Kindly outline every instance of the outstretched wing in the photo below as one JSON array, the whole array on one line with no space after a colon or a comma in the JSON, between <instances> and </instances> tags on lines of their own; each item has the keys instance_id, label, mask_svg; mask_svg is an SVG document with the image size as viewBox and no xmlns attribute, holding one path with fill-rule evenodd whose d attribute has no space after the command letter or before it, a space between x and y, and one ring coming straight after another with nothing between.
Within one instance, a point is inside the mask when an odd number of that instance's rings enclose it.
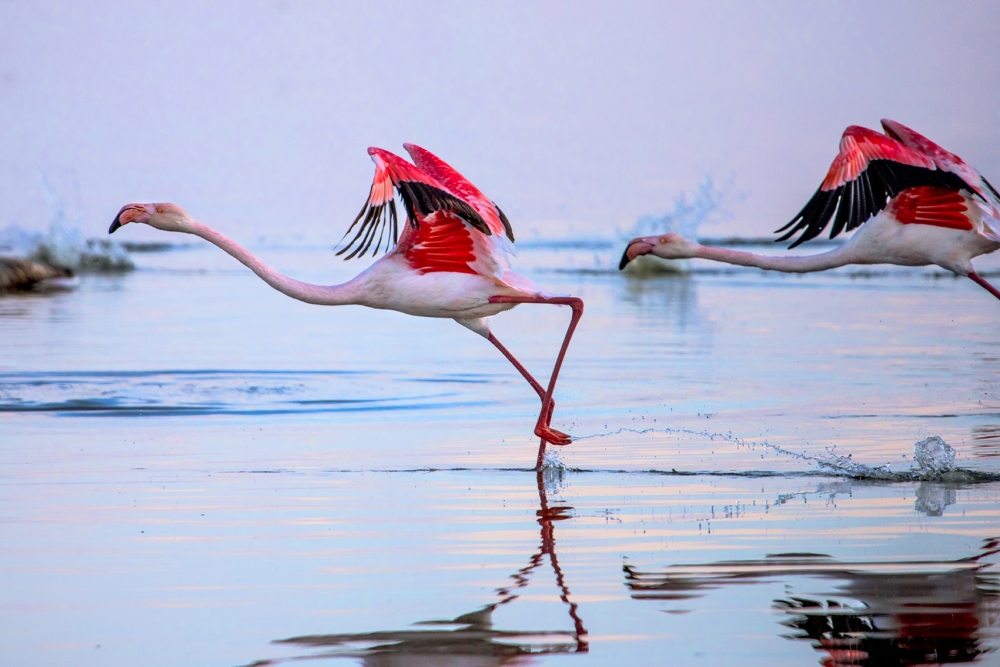
<instances>
[{"instance_id":1,"label":"outstretched wing","mask_svg":"<svg viewBox=\"0 0 1000 667\"><path fill-rule=\"evenodd\" d=\"M993 192L995 196L1000 197L993 188L976 169L969 165L958 156L948 151L922 135L900 123L887 119L882 119L881 123L887 135L899 141L908 147L929 157L939 169L953 173L959 177L971 187L973 192L983 197L986 193L984 187Z\"/></svg>"},{"instance_id":2,"label":"outstretched wing","mask_svg":"<svg viewBox=\"0 0 1000 667\"><path fill-rule=\"evenodd\" d=\"M890 200L908 188L930 186L955 191L965 189L975 193L974 188L956 173L939 168L931 157L916 150L893 138L859 126L850 126L845 130L840 143L840 151L820 187L799 213L776 233L786 232L777 241L784 241L801 232L800 236L788 247L792 248L819 235L833 219L830 238L834 238L845 230L853 230L884 209Z\"/></svg>"},{"instance_id":3,"label":"outstretched wing","mask_svg":"<svg viewBox=\"0 0 1000 667\"><path fill-rule=\"evenodd\" d=\"M481 215L492 232L498 236L505 236L514 243L514 235L509 220L494 202L489 199L475 186L448 164L427 150L414 144L405 143L404 147L410 155L415 165L442 185L446 190L467 202Z\"/></svg>"},{"instance_id":4,"label":"outstretched wing","mask_svg":"<svg viewBox=\"0 0 1000 667\"><path fill-rule=\"evenodd\" d=\"M374 244L373 255L378 253L385 238L385 251L396 245L398 238L398 220L394 197L397 190L405 207L409 224L416 229L422 220L439 210L451 212L465 220L474 228L487 235L492 233L481 215L469 204L450 193L435 179L417 167L388 151L372 147L367 150L377 167L368 200L345 234L344 239L357 227L355 235L336 255L351 252L344 258L363 257Z\"/></svg>"}]
</instances>

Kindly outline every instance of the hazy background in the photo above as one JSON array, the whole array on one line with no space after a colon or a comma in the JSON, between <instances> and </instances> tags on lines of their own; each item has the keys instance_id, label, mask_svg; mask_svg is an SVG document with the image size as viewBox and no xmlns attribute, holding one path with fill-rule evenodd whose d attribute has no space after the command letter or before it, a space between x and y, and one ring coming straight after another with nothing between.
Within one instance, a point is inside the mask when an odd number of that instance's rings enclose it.
<instances>
[{"instance_id":1,"label":"hazy background","mask_svg":"<svg viewBox=\"0 0 1000 667\"><path fill-rule=\"evenodd\" d=\"M264 0L141 2L0 0L0 228L13 222L29 229L44 228L51 215L38 174L46 173L94 235L102 233L122 203L139 200L175 201L209 224L241 237L265 234L339 235L361 206L373 171L364 149L373 144L401 152L402 141L419 142L455 165L505 208L520 238L608 235L645 215L664 212L679 192L692 189L708 174L746 196L730 206L735 217L702 231L709 234L766 235L796 212L821 181L845 126L856 123L875 127L883 116L914 126L1000 181L997 91L1000 86L1000 16L995 2L802 2L600 3L579 2L407 3Z\"/></svg>"}]
</instances>

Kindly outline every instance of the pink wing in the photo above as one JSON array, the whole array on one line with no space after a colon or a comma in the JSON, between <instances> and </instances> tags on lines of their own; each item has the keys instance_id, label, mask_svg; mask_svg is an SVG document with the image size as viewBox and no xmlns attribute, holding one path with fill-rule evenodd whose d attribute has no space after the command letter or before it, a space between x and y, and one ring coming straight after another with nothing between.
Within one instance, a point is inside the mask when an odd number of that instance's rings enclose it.
<instances>
[{"instance_id":1,"label":"pink wing","mask_svg":"<svg viewBox=\"0 0 1000 667\"><path fill-rule=\"evenodd\" d=\"M983 185L992 190L992 188L978 172L956 155L950 152L913 130L895 121L882 118L881 123L887 135L930 158L939 169L953 173L959 177L971 187L981 197L985 195Z\"/></svg>"},{"instance_id":2,"label":"pink wing","mask_svg":"<svg viewBox=\"0 0 1000 667\"><path fill-rule=\"evenodd\" d=\"M484 195L481 191L452 167L429 151L412 143L405 143L404 147L410 155L414 162L422 171L436 179L447 191L470 204L482 217L491 231L498 236L505 236L513 243L514 237L510 223L498 206Z\"/></svg>"},{"instance_id":3,"label":"pink wing","mask_svg":"<svg viewBox=\"0 0 1000 667\"><path fill-rule=\"evenodd\" d=\"M840 150L820 188L824 191L833 190L857 179L869 166L873 160L887 160L904 165L929 169L935 169L934 162L929 158L909 148L892 138L860 126L849 126L843 134L840 143Z\"/></svg>"},{"instance_id":4,"label":"pink wing","mask_svg":"<svg viewBox=\"0 0 1000 667\"><path fill-rule=\"evenodd\" d=\"M819 235L833 219L830 238L834 238L844 230L853 230L884 209L891 200L908 188L932 186L956 192L963 189L972 190L971 186L955 173L938 168L933 159L893 138L859 126L850 126L845 130L840 143L840 149L819 189L800 212L776 233L786 232L778 241L784 241L801 232L790 248L794 247Z\"/></svg>"},{"instance_id":5,"label":"pink wing","mask_svg":"<svg viewBox=\"0 0 1000 667\"><path fill-rule=\"evenodd\" d=\"M394 191L398 191L405 207L411 228L417 229L425 218L439 211L451 212L465 220L474 228L487 235L491 233L489 227L475 208L446 190L435 178L391 152L373 147L367 150L377 168L368 200L345 234L344 239L361 223L355 236L337 255L352 250L344 259L350 259L356 256L364 256L375 242L375 249L373 254L377 254L388 229L389 235L385 247L386 251L397 242L398 230Z\"/></svg>"}]
</instances>

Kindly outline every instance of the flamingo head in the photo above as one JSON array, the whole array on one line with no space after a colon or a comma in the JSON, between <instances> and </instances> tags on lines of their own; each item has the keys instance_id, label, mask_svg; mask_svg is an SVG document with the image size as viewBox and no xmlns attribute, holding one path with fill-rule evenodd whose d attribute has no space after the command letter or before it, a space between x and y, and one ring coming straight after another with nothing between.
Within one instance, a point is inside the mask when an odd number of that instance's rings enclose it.
<instances>
[{"instance_id":1,"label":"flamingo head","mask_svg":"<svg viewBox=\"0 0 1000 667\"><path fill-rule=\"evenodd\" d=\"M696 256L698 244L681 235L672 233L667 233L655 236L639 237L630 241L620 261L619 269L623 270L627 264L638 256L650 254L667 259L684 259Z\"/></svg>"},{"instance_id":2,"label":"flamingo head","mask_svg":"<svg viewBox=\"0 0 1000 667\"><path fill-rule=\"evenodd\" d=\"M109 234L129 223L144 223L159 230L175 232L191 232L193 220L184 210L175 204L167 203L133 203L125 206L121 209L109 228Z\"/></svg>"}]
</instances>

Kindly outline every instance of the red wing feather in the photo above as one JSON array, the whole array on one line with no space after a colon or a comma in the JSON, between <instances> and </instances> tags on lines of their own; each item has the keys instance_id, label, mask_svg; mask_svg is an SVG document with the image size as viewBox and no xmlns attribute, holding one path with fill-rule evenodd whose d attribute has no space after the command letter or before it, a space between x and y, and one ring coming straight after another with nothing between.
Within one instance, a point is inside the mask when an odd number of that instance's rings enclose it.
<instances>
[{"instance_id":1,"label":"red wing feather","mask_svg":"<svg viewBox=\"0 0 1000 667\"><path fill-rule=\"evenodd\" d=\"M449 212L442 211L433 214L423 219L418 227L410 231L401 249L404 256L413 268L421 273L444 272L477 274L470 264L476 260L471 229L462 218Z\"/></svg>"},{"instance_id":2,"label":"red wing feather","mask_svg":"<svg viewBox=\"0 0 1000 667\"><path fill-rule=\"evenodd\" d=\"M404 147L419 168L434 178L449 192L470 204L482 217L492 232L499 236L505 235L513 242L514 236L509 222L501 210L474 185L451 166L430 152L414 144L405 143Z\"/></svg>"},{"instance_id":3,"label":"red wing feather","mask_svg":"<svg viewBox=\"0 0 1000 667\"><path fill-rule=\"evenodd\" d=\"M898 195L890 206L890 211L901 224L921 224L970 231L974 228L966 213L968 209L965 198L958 192L941 188L927 186L907 189Z\"/></svg>"}]
</instances>

